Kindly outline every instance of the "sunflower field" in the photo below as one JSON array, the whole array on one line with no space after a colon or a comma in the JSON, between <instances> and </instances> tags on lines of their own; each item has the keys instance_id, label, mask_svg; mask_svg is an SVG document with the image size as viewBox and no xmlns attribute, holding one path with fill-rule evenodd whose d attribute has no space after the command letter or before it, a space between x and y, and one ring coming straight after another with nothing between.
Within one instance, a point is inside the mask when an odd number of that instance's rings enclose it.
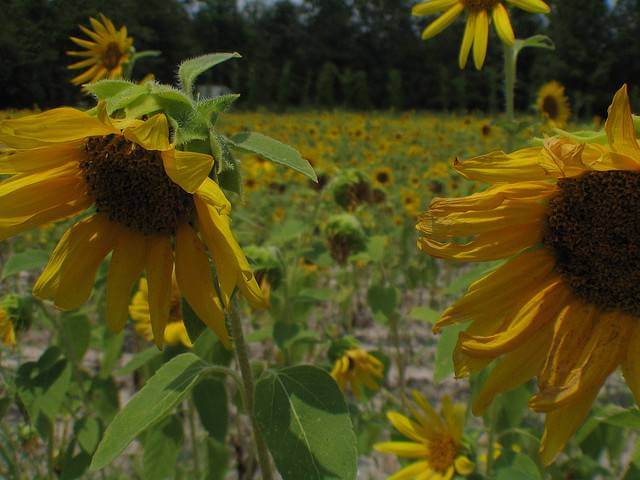
<instances>
[{"instance_id":1,"label":"sunflower field","mask_svg":"<svg viewBox=\"0 0 640 480\"><path fill-rule=\"evenodd\" d=\"M640 118L633 114L634 87L621 82L602 116L573 115L568 89L554 78L543 79L527 111L520 108L518 74L530 52L554 58L555 40L543 33L518 38L517 14L544 20L556 7L541 0L425 0L409 8L423 41L438 42L449 28L460 32L455 68L486 72L490 47L502 51L502 76L491 77L504 102L503 112L302 108L234 108L242 93L208 83L213 72L242 67L240 52L205 53L180 60L174 81L162 81L151 71L137 73L164 52L139 48L127 27L96 11L69 35L65 69L77 99L56 108L0 109L0 479L391 480L640 480ZM318 79L318 97L333 97L330 68L323 67ZM366 89L366 77L350 71L355 97ZM401 78L393 74L388 93L399 106ZM285 67L278 97L286 100L292 80ZM193 17L202 6L184 5Z\"/></svg>"}]
</instances>

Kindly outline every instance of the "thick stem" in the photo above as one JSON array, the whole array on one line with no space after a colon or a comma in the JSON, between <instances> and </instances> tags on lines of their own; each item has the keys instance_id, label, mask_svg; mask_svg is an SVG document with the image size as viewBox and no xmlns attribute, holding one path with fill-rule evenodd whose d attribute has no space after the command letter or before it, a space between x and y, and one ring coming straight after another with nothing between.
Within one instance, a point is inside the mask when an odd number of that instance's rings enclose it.
<instances>
[{"instance_id":1,"label":"thick stem","mask_svg":"<svg viewBox=\"0 0 640 480\"><path fill-rule=\"evenodd\" d=\"M507 133L507 150L509 154L513 150L515 137L515 89L517 70L517 53L513 46L504 45L504 77L505 99L505 109L506 119L509 125Z\"/></svg>"},{"instance_id":2,"label":"thick stem","mask_svg":"<svg viewBox=\"0 0 640 480\"><path fill-rule=\"evenodd\" d=\"M248 351L243 332L236 301L234 299L230 313L231 325L231 334L234 340L236 358L240 369L244 387L245 395L245 408L250 419L258 458L262 474L263 480L273 480L273 474L268 450L265 442L258 428L254 412L254 388L252 374L248 355Z\"/></svg>"}]
</instances>

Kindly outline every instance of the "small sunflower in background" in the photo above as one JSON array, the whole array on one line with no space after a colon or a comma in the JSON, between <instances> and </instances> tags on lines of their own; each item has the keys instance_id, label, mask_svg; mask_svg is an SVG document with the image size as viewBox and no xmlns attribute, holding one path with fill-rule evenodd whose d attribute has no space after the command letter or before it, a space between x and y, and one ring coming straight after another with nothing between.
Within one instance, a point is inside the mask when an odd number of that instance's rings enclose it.
<instances>
[{"instance_id":1,"label":"small sunflower in background","mask_svg":"<svg viewBox=\"0 0 640 480\"><path fill-rule=\"evenodd\" d=\"M515 37L507 9L504 4L506 3L531 13L550 13L550 8L546 3L540 0L480 0L430 0L419 3L413 7L412 12L413 16L424 16L444 12L441 16L430 24L422 33L422 38L426 40L437 35L454 22L459 15L465 12L467 16L465 29L459 55L459 65L461 69L465 67L472 47L474 63L478 70L482 69L486 56L488 41L490 17L492 18L497 34L504 43L510 46L514 44Z\"/></svg>"},{"instance_id":2,"label":"small sunflower in background","mask_svg":"<svg viewBox=\"0 0 640 480\"><path fill-rule=\"evenodd\" d=\"M605 126L607 144L579 143L563 137L547 139L543 148L528 148L508 155L500 151L455 164L455 168L467 178L492 184L486 191L455 199L435 198L417 226L422 235L418 246L433 257L469 262L507 259L506 263L471 285L463 298L445 311L433 330L438 331L447 325L471 322L466 331L460 334L453 358L458 378L479 371L499 359L473 402L473 412L480 416L497 396L536 377L539 391L529 400L530 409L547 414L540 452L543 463L550 465L585 419L603 383L620 366L637 404L640 400L640 224L637 213L640 208L640 147L636 137L626 86L615 94Z\"/></svg>"},{"instance_id":3,"label":"small sunflower in background","mask_svg":"<svg viewBox=\"0 0 640 480\"><path fill-rule=\"evenodd\" d=\"M13 323L9 314L4 308L0 308L0 343L8 347L12 348L16 346L16 338L15 329Z\"/></svg>"},{"instance_id":4,"label":"small sunflower in background","mask_svg":"<svg viewBox=\"0 0 640 480\"><path fill-rule=\"evenodd\" d=\"M71 80L73 84L78 85L95 82L104 79L116 79L124 77L124 66L130 59L133 53L133 39L127 35L127 28L123 25L118 31L111 20L102 14L99 14L100 21L94 18L89 19L92 29L80 25L80 28L90 39L83 39L75 37L69 37L72 42L85 50L73 51L67 51L68 56L85 58L68 66L72 70L86 68L86 70Z\"/></svg>"},{"instance_id":5,"label":"small sunflower in background","mask_svg":"<svg viewBox=\"0 0 640 480\"><path fill-rule=\"evenodd\" d=\"M352 348L345 351L342 356L337 359L334 365L331 375L344 393L348 385L357 400L361 399L363 387L374 392L378 390L384 377L384 364L377 358L363 349L359 348Z\"/></svg>"},{"instance_id":6,"label":"small sunflower in background","mask_svg":"<svg viewBox=\"0 0 640 480\"><path fill-rule=\"evenodd\" d=\"M173 268L181 292L199 318L229 347L231 341L226 328L224 312L236 287L254 308L267 306L246 258L232 232L230 222L231 205L217 183L208 177L213 165L213 158L207 154L179 150L170 142L168 120L164 114L157 114L146 120L109 118L102 102L95 117L73 108L60 108L21 118L0 122L0 139L8 148L0 152L0 173L12 175L0 183L0 239L4 240L27 230L89 211L62 236L33 289L36 297L52 300L60 310L72 310L81 306L91 294L96 273L103 260L112 252L107 278L107 323L113 331L121 331L127 319L131 289L144 270L148 284L149 307L154 339L159 348L163 345L165 328L170 317ZM211 274L209 255L216 267L217 286Z\"/></svg>"},{"instance_id":7,"label":"small sunflower in background","mask_svg":"<svg viewBox=\"0 0 640 480\"><path fill-rule=\"evenodd\" d=\"M404 190L401 195L402 204L405 211L409 216L415 217L418 213L420 206L420 199L419 195L415 192L411 190Z\"/></svg>"},{"instance_id":8,"label":"small sunflower in background","mask_svg":"<svg viewBox=\"0 0 640 480\"><path fill-rule=\"evenodd\" d=\"M550 125L557 128L565 128L571 115L571 113L568 99L565 94L565 87L556 81L551 81L542 86L538 92L536 104L538 110L547 120Z\"/></svg>"},{"instance_id":9,"label":"small sunflower in background","mask_svg":"<svg viewBox=\"0 0 640 480\"><path fill-rule=\"evenodd\" d=\"M394 411L387 412L387 418L394 427L408 439L408 441L393 441L378 443L373 447L379 452L393 454L401 458L408 458L416 461L403 468L387 479L390 480L424 480L451 479L457 475L465 477L473 473L475 466L464 453L462 443L466 407L462 404L454 404L447 395L442 400L440 415L418 391L412 391L416 407L410 407L413 419Z\"/></svg>"},{"instance_id":10,"label":"small sunflower in background","mask_svg":"<svg viewBox=\"0 0 640 480\"><path fill-rule=\"evenodd\" d=\"M393 170L389 167L383 166L373 170L372 177L374 185L381 188L386 188L390 186L393 182Z\"/></svg>"},{"instance_id":11,"label":"small sunflower in background","mask_svg":"<svg viewBox=\"0 0 640 480\"><path fill-rule=\"evenodd\" d=\"M170 311L169 318L164 333L164 344L171 346L175 346L181 344L188 348L192 347L183 319L181 303L181 296L174 276L172 280L172 286L170 298ZM129 307L129 314L134 323L134 329L138 335L148 341L153 341L154 337L149 306L149 293L147 280L143 277L139 283L138 289L133 298Z\"/></svg>"}]
</instances>

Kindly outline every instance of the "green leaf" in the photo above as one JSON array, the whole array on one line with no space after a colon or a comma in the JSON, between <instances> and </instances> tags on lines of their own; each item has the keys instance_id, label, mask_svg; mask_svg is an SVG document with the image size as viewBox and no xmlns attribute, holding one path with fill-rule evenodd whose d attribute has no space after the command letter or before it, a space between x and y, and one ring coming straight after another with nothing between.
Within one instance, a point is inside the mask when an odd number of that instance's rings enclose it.
<instances>
[{"instance_id":1,"label":"green leaf","mask_svg":"<svg viewBox=\"0 0 640 480\"><path fill-rule=\"evenodd\" d=\"M387 241L387 237L385 236L376 235L371 237L368 242L367 247L367 252L371 260L378 263L383 260Z\"/></svg>"},{"instance_id":2,"label":"green leaf","mask_svg":"<svg viewBox=\"0 0 640 480\"><path fill-rule=\"evenodd\" d=\"M327 372L312 366L296 366L272 372L257 382L255 392L255 413L259 428L267 443L279 472L284 480L309 480L332 479L351 480L356 478L357 451L355 434L344 398L337 385Z\"/></svg>"},{"instance_id":3,"label":"green leaf","mask_svg":"<svg viewBox=\"0 0 640 480\"><path fill-rule=\"evenodd\" d=\"M551 50L555 50L555 45L552 39L545 35L535 35L526 39L517 39L515 43L513 48L516 55L524 48L539 48Z\"/></svg>"},{"instance_id":4,"label":"green leaf","mask_svg":"<svg viewBox=\"0 0 640 480\"><path fill-rule=\"evenodd\" d=\"M76 437L81 448L87 453L91 455L95 450L100 439L100 424L97 419L90 417L86 417L78 421L74 427Z\"/></svg>"},{"instance_id":5,"label":"green leaf","mask_svg":"<svg viewBox=\"0 0 640 480\"><path fill-rule=\"evenodd\" d=\"M33 249L12 255L7 261L2 272L2 279L6 278L12 275L25 271L38 270L44 267L47 263L49 259L49 253L46 251Z\"/></svg>"},{"instance_id":6,"label":"green leaf","mask_svg":"<svg viewBox=\"0 0 640 480\"><path fill-rule=\"evenodd\" d=\"M287 348L291 341L293 339L299 334L301 330L301 326L295 323L291 323L279 321L273 325L273 338L280 349L283 349Z\"/></svg>"},{"instance_id":7,"label":"green leaf","mask_svg":"<svg viewBox=\"0 0 640 480\"><path fill-rule=\"evenodd\" d=\"M156 57L160 56L162 52L158 50L142 50L144 51L135 52L131 57L131 62L134 62L140 59L145 58L152 57Z\"/></svg>"},{"instance_id":8,"label":"green leaf","mask_svg":"<svg viewBox=\"0 0 640 480\"><path fill-rule=\"evenodd\" d=\"M310 164L307 160L302 158L299 152L293 148L265 135L255 132L243 132L233 136L230 141L238 149L254 153L268 160L284 165L304 175L317 182L317 177L315 172Z\"/></svg>"},{"instance_id":9,"label":"green leaf","mask_svg":"<svg viewBox=\"0 0 640 480\"><path fill-rule=\"evenodd\" d=\"M381 285L372 285L369 289L367 295L369 305L373 313L382 312L388 319L394 312L398 303L398 291L393 287L385 287Z\"/></svg>"},{"instance_id":10,"label":"green leaf","mask_svg":"<svg viewBox=\"0 0 640 480\"><path fill-rule=\"evenodd\" d=\"M137 84L126 80L125 80L101 80L94 83L84 85L85 88L91 93L96 96L98 100L104 100L112 97Z\"/></svg>"},{"instance_id":11,"label":"green leaf","mask_svg":"<svg viewBox=\"0 0 640 480\"><path fill-rule=\"evenodd\" d=\"M208 462L205 480L225 480L229 461L229 453L226 445L212 438L207 438L207 456Z\"/></svg>"},{"instance_id":12,"label":"green leaf","mask_svg":"<svg viewBox=\"0 0 640 480\"><path fill-rule=\"evenodd\" d=\"M239 58L242 56L238 53L235 52L231 53L217 53L204 55L184 61L179 67L178 76L182 90L188 95L192 94L195 81L199 75L219 64L233 58Z\"/></svg>"},{"instance_id":13,"label":"green leaf","mask_svg":"<svg viewBox=\"0 0 640 480\"><path fill-rule=\"evenodd\" d=\"M210 437L224 443L226 438L228 426L228 399L224 381L214 378L204 378L193 388L192 397L203 427L206 429Z\"/></svg>"},{"instance_id":14,"label":"green leaf","mask_svg":"<svg viewBox=\"0 0 640 480\"><path fill-rule=\"evenodd\" d=\"M437 311L429 307L421 306L423 307L414 307L410 312L408 316L412 319L422 321L431 325L436 323L440 317L440 313Z\"/></svg>"},{"instance_id":15,"label":"green leaf","mask_svg":"<svg viewBox=\"0 0 640 480\"><path fill-rule=\"evenodd\" d=\"M143 463L143 479L148 480L158 480L173 479L175 475L176 465L180 451L182 447L183 435L182 422L175 416L171 416L152 428L146 433L143 443L144 448Z\"/></svg>"},{"instance_id":16,"label":"green leaf","mask_svg":"<svg viewBox=\"0 0 640 480\"><path fill-rule=\"evenodd\" d=\"M434 374L434 381L439 382L450 376L454 371L453 354L458 338L459 333L467 328L465 324L457 324L444 328L439 338L436 352Z\"/></svg>"},{"instance_id":17,"label":"green leaf","mask_svg":"<svg viewBox=\"0 0 640 480\"><path fill-rule=\"evenodd\" d=\"M231 106L240 96L239 94L228 94L199 101L196 106L196 110L201 117L207 120L210 126L214 126L217 120L219 113L223 113L229 110Z\"/></svg>"},{"instance_id":18,"label":"green leaf","mask_svg":"<svg viewBox=\"0 0 640 480\"><path fill-rule=\"evenodd\" d=\"M496 477L496 480L542 480L543 478L535 462L529 457L525 455L517 455L512 466L498 470Z\"/></svg>"},{"instance_id":19,"label":"green leaf","mask_svg":"<svg viewBox=\"0 0 640 480\"><path fill-rule=\"evenodd\" d=\"M80 364L88 348L91 335L91 326L87 315L80 313L72 313L61 315L62 333L63 337L62 344L65 349L68 358L76 365Z\"/></svg>"},{"instance_id":20,"label":"green leaf","mask_svg":"<svg viewBox=\"0 0 640 480\"><path fill-rule=\"evenodd\" d=\"M144 94L148 93L148 90L146 86L135 84L131 84L128 88L122 90L113 96L106 99L107 112L111 114L116 111L126 107L131 104Z\"/></svg>"},{"instance_id":21,"label":"green leaf","mask_svg":"<svg viewBox=\"0 0 640 480\"><path fill-rule=\"evenodd\" d=\"M162 351L157 348L158 347L153 346L138 353L125 365L121 368L115 371L114 374L116 376L123 376L128 375L132 373L145 365L154 359L162 356Z\"/></svg>"},{"instance_id":22,"label":"green leaf","mask_svg":"<svg viewBox=\"0 0 640 480\"><path fill-rule=\"evenodd\" d=\"M110 376L118 362L121 354L124 341L125 334L124 330L118 333L111 332L108 328L105 327L103 337L103 351L100 374L100 377L104 379Z\"/></svg>"},{"instance_id":23,"label":"green leaf","mask_svg":"<svg viewBox=\"0 0 640 480\"><path fill-rule=\"evenodd\" d=\"M192 344L195 343L198 338L206 328L206 326L193 310L188 303L183 297L181 302L184 324L187 331L188 336Z\"/></svg>"},{"instance_id":24,"label":"green leaf","mask_svg":"<svg viewBox=\"0 0 640 480\"><path fill-rule=\"evenodd\" d=\"M169 414L175 407L194 386L207 370L207 364L197 356L191 353L184 353L173 358L159 369L156 373L116 416L107 428L89 467L93 471L103 468L119 455L134 438L150 426Z\"/></svg>"}]
</instances>

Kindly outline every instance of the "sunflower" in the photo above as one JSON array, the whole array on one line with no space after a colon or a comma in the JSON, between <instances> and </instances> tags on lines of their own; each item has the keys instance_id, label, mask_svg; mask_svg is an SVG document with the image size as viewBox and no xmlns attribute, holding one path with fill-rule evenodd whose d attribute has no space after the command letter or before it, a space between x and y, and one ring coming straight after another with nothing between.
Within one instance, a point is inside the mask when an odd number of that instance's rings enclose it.
<instances>
[{"instance_id":1,"label":"sunflower","mask_svg":"<svg viewBox=\"0 0 640 480\"><path fill-rule=\"evenodd\" d=\"M402 194L402 202L405 212L410 216L414 217L417 215L420 204L420 199L418 195L413 191L409 190L405 190Z\"/></svg>"},{"instance_id":2,"label":"sunflower","mask_svg":"<svg viewBox=\"0 0 640 480\"><path fill-rule=\"evenodd\" d=\"M100 13L100 20L89 18L93 30L80 25L80 29L91 39L83 39L75 37L69 37L72 42L85 50L77 51L67 51L67 55L74 57L81 57L85 59L67 66L70 69L76 69L89 68L72 79L72 83L76 85L95 82L105 78L114 79L123 77L123 65L129 61L132 51L133 39L127 36L127 29L124 25L117 31L111 20Z\"/></svg>"},{"instance_id":3,"label":"sunflower","mask_svg":"<svg viewBox=\"0 0 640 480\"><path fill-rule=\"evenodd\" d=\"M183 320L181 304L181 295L174 275L172 279L171 300L170 313L167 325L164 332L164 343L170 346L181 344L188 348L192 346ZM148 284L146 278L141 278L139 284L138 290L135 294L129 307L129 314L135 324L134 328L138 335L148 341L153 341L154 337L151 322L149 304Z\"/></svg>"},{"instance_id":4,"label":"sunflower","mask_svg":"<svg viewBox=\"0 0 640 480\"><path fill-rule=\"evenodd\" d=\"M14 326L10 316L4 308L0 308L0 342L6 346L11 347L15 347L16 343L16 338Z\"/></svg>"},{"instance_id":5,"label":"sunflower","mask_svg":"<svg viewBox=\"0 0 640 480\"><path fill-rule=\"evenodd\" d=\"M360 399L363 386L372 391L376 391L380 388L379 384L384 376L384 365L380 360L363 349L359 348L353 348L344 352L342 356L336 360L331 374L343 392L348 384L356 399Z\"/></svg>"},{"instance_id":6,"label":"sunflower","mask_svg":"<svg viewBox=\"0 0 640 480\"><path fill-rule=\"evenodd\" d=\"M565 95L565 88L559 82L551 81L542 86L538 92L536 105L538 110L547 120L553 127L561 128L565 127L571 115L568 99Z\"/></svg>"},{"instance_id":7,"label":"sunflower","mask_svg":"<svg viewBox=\"0 0 640 480\"><path fill-rule=\"evenodd\" d=\"M0 151L0 173L13 175L0 183L0 241L29 229L90 210L88 215L70 228L62 237L34 287L34 295L51 300L62 310L76 309L89 298L96 272L103 259L113 251L107 278L107 320L111 330L120 331L126 321L131 290L143 269L148 282L150 316L155 343L161 348L171 309L171 293L175 251L175 275L182 294L201 320L217 333L223 343L230 345L223 312L236 286L254 307L264 306L264 300L246 259L230 228L230 204L217 183L207 177L214 162L210 155L177 150L169 141L169 127L164 113L145 120L110 119L101 103L96 117L72 108L61 108L0 123L0 140L10 148ZM219 289L214 286L205 245L213 257Z\"/></svg>"},{"instance_id":8,"label":"sunflower","mask_svg":"<svg viewBox=\"0 0 640 480\"><path fill-rule=\"evenodd\" d=\"M489 26L489 14L491 14L497 34L504 43L510 46L514 44L515 38L508 12L502 0L429 0L415 5L412 10L413 16L421 16L444 12L440 17L429 25L422 33L422 38L426 40L435 36L440 33L447 27L461 14L466 11L467 15L466 24L459 55L459 68L465 68L472 45L474 62L478 71L483 67L487 50ZM541 0L506 0L506 3L532 13L549 13L550 9L548 5Z\"/></svg>"},{"instance_id":9,"label":"sunflower","mask_svg":"<svg viewBox=\"0 0 640 480\"><path fill-rule=\"evenodd\" d=\"M567 138L548 138L543 148L529 148L507 155L499 151L454 165L468 179L493 183L487 191L456 199L434 199L428 212L421 217L417 227L422 234L418 247L434 257L465 261L508 260L503 265L470 286L466 296L445 311L434 331L455 323L472 322L460 336L454 355L457 377L479 371L495 359L501 358L472 404L474 414L482 414L496 395L537 377L538 391L528 403L533 410L546 413L545 430L541 445L542 462L550 464L583 421L605 380L619 365L637 401L640 397L640 227L636 213L640 205L640 146L636 139L626 85L615 95L605 126L608 144L581 144ZM461 238L472 239L465 244L455 241Z\"/></svg>"},{"instance_id":10,"label":"sunflower","mask_svg":"<svg viewBox=\"0 0 640 480\"><path fill-rule=\"evenodd\" d=\"M383 166L374 170L372 175L373 183L377 186L383 188L387 187L393 183L393 170L389 167Z\"/></svg>"},{"instance_id":11,"label":"sunflower","mask_svg":"<svg viewBox=\"0 0 640 480\"><path fill-rule=\"evenodd\" d=\"M417 460L394 474L388 480L437 480L452 479L454 475L469 476L474 470L475 466L462 452L462 439L465 417L465 407L461 404L453 404L448 396L443 397L440 415L419 392L413 391L413 398L418 408L410 407L413 420L395 411L387 412L387 418L394 427L412 441L394 441L379 443L373 446L379 452L395 454L399 457Z\"/></svg>"}]
</instances>

